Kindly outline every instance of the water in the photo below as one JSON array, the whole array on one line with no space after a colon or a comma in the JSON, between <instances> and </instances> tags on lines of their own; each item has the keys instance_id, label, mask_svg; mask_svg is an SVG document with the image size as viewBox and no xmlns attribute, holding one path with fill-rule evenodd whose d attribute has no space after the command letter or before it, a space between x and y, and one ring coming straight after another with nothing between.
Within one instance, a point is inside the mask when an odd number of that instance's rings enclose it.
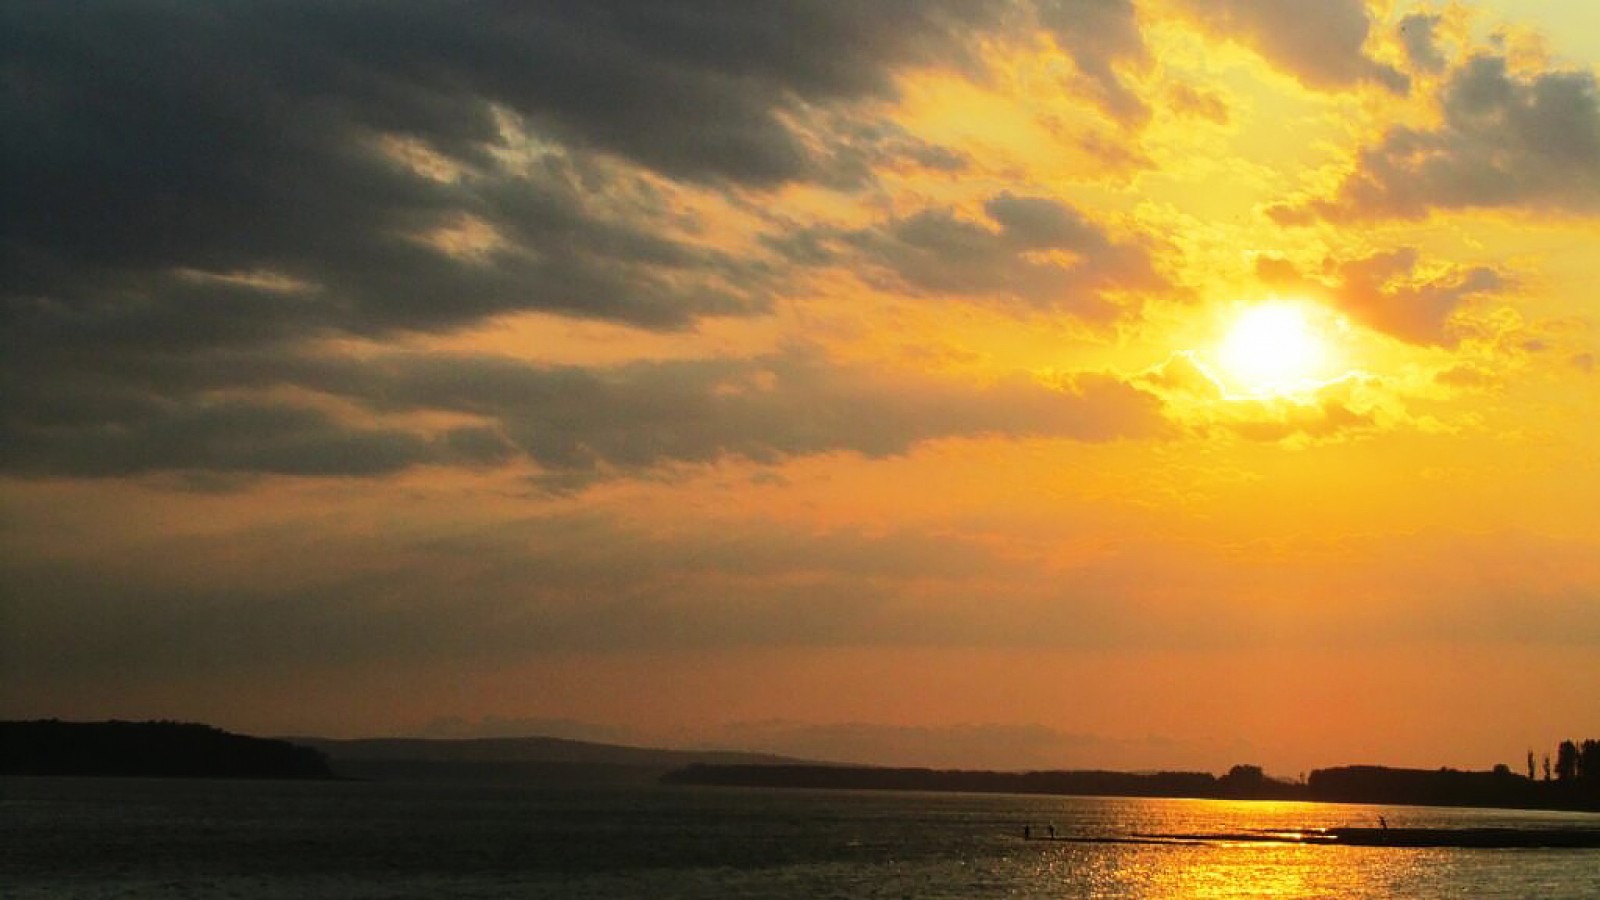
<instances>
[{"instance_id":1,"label":"water","mask_svg":"<svg viewBox=\"0 0 1600 900\"><path fill-rule=\"evenodd\" d=\"M1600 850L1401 849L1242 843L1159 845L1023 842L1022 827L1054 824L1061 834L1202 833L1375 824L1381 814L1393 827L1598 826L1600 817L1559 813L1223 801L675 788L568 789L397 784L55 779L6 779L0 783L0 891L10 898L593 897L701 898L1012 897L1022 898L1405 897L1600 897Z\"/></svg>"}]
</instances>

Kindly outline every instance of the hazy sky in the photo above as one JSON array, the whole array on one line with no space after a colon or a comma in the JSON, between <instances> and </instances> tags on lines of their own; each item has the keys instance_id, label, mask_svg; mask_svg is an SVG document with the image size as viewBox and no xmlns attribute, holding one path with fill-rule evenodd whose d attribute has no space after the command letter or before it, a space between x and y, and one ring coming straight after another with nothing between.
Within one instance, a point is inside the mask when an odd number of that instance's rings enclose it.
<instances>
[{"instance_id":1,"label":"hazy sky","mask_svg":"<svg viewBox=\"0 0 1600 900\"><path fill-rule=\"evenodd\" d=\"M190 719L259 734L543 733L672 746L721 745L872 762L989 766L1224 767L1248 760L1285 774L1346 762L1484 767L1600 731L1600 309L1600 21L1594 4L1303 0L891 0L178 3L133 1L0 6L3 308L0 407L0 715Z\"/></svg>"}]
</instances>

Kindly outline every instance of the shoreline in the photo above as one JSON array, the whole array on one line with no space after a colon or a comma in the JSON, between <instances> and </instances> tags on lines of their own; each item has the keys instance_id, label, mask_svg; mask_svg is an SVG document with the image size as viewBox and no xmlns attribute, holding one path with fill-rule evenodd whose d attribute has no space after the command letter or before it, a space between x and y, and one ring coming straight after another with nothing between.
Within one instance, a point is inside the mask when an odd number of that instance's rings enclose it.
<instances>
[{"instance_id":1,"label":"shoreline","mask_svg":"<svg viewBox=\"0 0 1600 900\"><path fill-rule=\"evenodd\" d=\"M1600 814L1600 798L1588 784L1531 781L1502 773L1395 769L1372 766L1357 766L1315 771L1305 783L1261 778L1243 779L1182 772L1134 773L1072 770L1016 772L836 766L759 766L693 765L667 773L661 780L664 784L702 786L866 790L1179 799L1274 801L1495 809Z\"/></svg>"}]
</instances>

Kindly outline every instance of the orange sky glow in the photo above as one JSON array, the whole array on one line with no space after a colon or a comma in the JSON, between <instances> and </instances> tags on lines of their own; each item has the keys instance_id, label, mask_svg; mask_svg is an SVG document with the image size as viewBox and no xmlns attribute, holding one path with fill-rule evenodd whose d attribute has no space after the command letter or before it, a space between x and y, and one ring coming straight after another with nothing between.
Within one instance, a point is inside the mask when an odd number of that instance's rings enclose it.
<instances>
[{"instance_id":1,"label":"orange sky glow","mask_svg":"<svg viewBox=\"0 0 1600 900\"><path fill-rule=\"evenodd\" d=\"M4 453L0 465L0 716L200 720L254 734L546 734L658 746L739 748L845 761L945 766L1223 769L1247 761L1284 776L1342 762L1486 768L1600 729L1600 348L1594 260L1600 243L1600 24L1584 4L1381 0L997 0L878 6L797 0L714 14L679 3L605 16L540 4L475 29L420 13L377 24L332 8L276 23L272 7L209 19L162 7L8 20L7 172L22 173L5 217ZM149 61L176 48L189 69Z\"/></svg>"}]
</instances>

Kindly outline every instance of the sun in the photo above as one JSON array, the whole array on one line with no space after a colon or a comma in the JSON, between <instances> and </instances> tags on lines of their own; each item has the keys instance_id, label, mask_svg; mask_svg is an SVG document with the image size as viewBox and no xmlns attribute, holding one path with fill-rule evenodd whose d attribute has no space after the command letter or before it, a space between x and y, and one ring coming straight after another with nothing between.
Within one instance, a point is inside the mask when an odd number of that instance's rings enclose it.
<instances>
[{"instance_id":1,"label":"sun","mask_svg":"<svg viewBox=\"0 0 1600 900\"><path fill-rule=\"evenodd\" d=\"M1279 396L1313 390L1323 384L1330 364L1330 345L1321 322L1302 304L1274 301L1248 307L1235 319L1214 355L1227 387L1257 397Z\"/></svg>"}]
</instances>

